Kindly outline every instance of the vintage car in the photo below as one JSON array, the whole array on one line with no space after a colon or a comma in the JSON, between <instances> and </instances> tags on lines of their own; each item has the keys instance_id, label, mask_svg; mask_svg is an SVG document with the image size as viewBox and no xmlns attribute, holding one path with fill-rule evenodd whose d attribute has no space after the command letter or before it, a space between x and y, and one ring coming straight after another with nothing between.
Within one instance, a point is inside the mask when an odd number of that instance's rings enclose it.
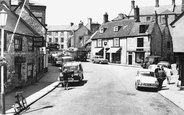
<instances>
[{"instance_id":1,"label":"vintage car","mask_svg":"<svg viewBox=\"0 0 184 115\"><path fill-rule=\"evenodd\" d=\"M73 57L69 56L62 56L64 57L60 57L56 59L56 65L59 65L61 68L66 62L70 62L74 60Z\"/></svg>"},{"instance_id":2,"label":"vintage car","mask_svg":"<svg viewBox=\"0 0 184 115\"><path fill-rule=\"evenodd\" d=\"M137 90L141 87L146 88L153 88L158 89L158 84L159 84L156 77L154 76L153 71L154 70L148 69L141 69L137 71L137 73L135 81L135 87Z\"/></svg>"},{"instance_id":3,"label":"vintage car","mask_svg":"<svg viewBox=\"0 0 184 115\"><path fill-rule=\"evenodd\" d=\"M95 55L94 57L93 55L92 62L94 63L107 64L108 64L108 60L103 58L103 57L99 55Z\"/></svg>"},{"instance_id":4,"label":"vintage car","mask_svg":"<svg viewBox=\"0 0 184 115\"><path fill-rule=\"evenodd\" d=\"M66 62L63 66L62 70L68 69L66 70L70 71L73 71L73 74L71 76L68 80L68 82L82 82L83 78L84 80L83 72L83 68L81 62ZM63 86L63 76L62 72L61 72L58 78L58 79Z\"/></svg>"}]
</instances>

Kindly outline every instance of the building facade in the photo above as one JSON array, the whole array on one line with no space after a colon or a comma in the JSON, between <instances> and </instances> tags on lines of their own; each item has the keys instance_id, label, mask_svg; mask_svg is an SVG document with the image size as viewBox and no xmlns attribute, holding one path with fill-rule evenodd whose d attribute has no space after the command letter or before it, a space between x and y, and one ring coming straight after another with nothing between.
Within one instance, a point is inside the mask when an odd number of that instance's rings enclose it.
<instances>
[{"instance_id":1,"label":"building facade","mask_svg":"<svg viewBox=\"0 0 184 115\"><path fill-rule=\"evenodd\" d=\"M4 37L5 41L5 51L4 53L7 64L3 66L5 67L4 73L5 83L5 91L8 92L15 88L16 87L20 87L28 85L37 81L42 77L45 67L46 67L44 63L44 52L41 50L44 46L45 48L44 41L46 30L46 29L36 18L30 11L26 6L21 8L21 4L19 4L13 12L11 9L11 0L2 0L0 1L1 3L0 8L5 10L8 13L7 24L5 27L5 33ZM19 11L23 8L23 11L21 15L19 15ZM17 13L20 17L20 21L17 15ZM19 23L17 27L16 28L16 23ZM33 23L29 22L34 22L34 25Z\"/></svg>"},{"instance_id":2,"label":"building facade","mask_svg":"<svg viewBox=\"0 0 184 115\"><path fill-rule=\"evenodd\" d=\"M48 26L47 39L48 44L50 44L57 43L58 45L58 49L62 51L63 50L64 50L68 49L71 45L71 38L74 34L74 31L79 28L78 27L77 25L73 25L73 23L70 24L72 25L58 25Z\"/></svg>"}]
</instances>

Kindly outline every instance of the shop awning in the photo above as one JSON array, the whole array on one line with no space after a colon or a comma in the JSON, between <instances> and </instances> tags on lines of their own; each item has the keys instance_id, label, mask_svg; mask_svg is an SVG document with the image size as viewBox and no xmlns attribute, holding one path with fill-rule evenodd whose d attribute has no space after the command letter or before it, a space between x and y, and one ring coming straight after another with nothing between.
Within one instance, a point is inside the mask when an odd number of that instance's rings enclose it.
<instances>
[{"instance_id":1,"label":"shop awning","mask_svg":"<svg viewBox=\"0 0 184 115\"><path fill-rule=\"evenodd\" d=\"M120 50L122 49L120 48L111 48L106 52L109 53L115 53L119 51Z\"/></svg>"},{"instance_id":2,"label":"shop awning","mask_svg":"<svg viewBox=\"0 0 184 115\"><path fill-rule=\"evenodd\" d=\"M101 51L103 48L96 48L92 51L95 52L96 52L96 53Z\"/></svg>"}]
</instances>

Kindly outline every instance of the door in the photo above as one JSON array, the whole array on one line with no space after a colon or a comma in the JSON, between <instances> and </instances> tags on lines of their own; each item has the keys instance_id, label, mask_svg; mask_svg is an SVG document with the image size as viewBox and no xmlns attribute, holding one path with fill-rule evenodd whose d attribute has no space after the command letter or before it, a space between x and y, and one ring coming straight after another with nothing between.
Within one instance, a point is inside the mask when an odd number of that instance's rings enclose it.
<instances>
[{"instance_id":1,"label":"door","mask_svg":"<svg viewBox=\"0 0 184 115\"><path fill-rule=\"evenodd\" d=\"M131 65L132 65L132 55L128 55L128 64Z\"/></svg>"},{"instance_id":2,"label":"door","mask_svg":"<svg viewBox=\"0 0 184 115\"><path fill-rule=\"evenodd\" d=\"M16 86L20 86L21 85L20 82L22 78L21 73L21 64L15 64L15 84Z\"/></svg>"}]
</instances>

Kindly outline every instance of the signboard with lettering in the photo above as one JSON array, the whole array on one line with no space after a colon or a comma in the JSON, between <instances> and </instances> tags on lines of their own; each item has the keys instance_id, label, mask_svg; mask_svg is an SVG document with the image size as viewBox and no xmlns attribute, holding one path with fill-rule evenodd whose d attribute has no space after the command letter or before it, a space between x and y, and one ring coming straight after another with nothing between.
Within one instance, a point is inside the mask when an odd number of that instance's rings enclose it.
<instances>
[{"instance_id":1,"label":"signboard with lettering","mask_svg":"<svg viewBox=\"0 0 184 115\"><path fill-rule=\"evenodd\" d=\"M34 46L35 47L43 47L44 45L44 41L43 37L38 37L40 38L33 38Z\"/></svg>"}]
</instances>

